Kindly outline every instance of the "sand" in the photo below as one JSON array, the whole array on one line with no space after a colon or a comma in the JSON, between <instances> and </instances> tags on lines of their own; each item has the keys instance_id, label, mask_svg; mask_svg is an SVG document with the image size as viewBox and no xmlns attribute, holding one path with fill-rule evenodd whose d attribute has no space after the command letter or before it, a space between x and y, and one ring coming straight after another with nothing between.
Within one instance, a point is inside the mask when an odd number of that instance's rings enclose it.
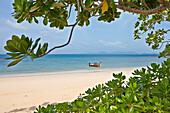
<instances>
[{"instance_id":1,"label":"sand","mask_svg":"<svg viewBox=\"0 0 170 113\"><path fill-rule=\"evenodd\" d=\"M133 69L128 70L114 71L100 72L80 73L68 74L40 76L15 77L9 78L0 78L0 113L16 113L14 112L21 113L32 113L38 105L41 105L46 106L44 105L55 103L67 101L71 102L72 101L78 97L80 93L84 93L89 87L94 87L95 85L104 83L113 78L112 73L116 73L123 72L127 77L128 78L132 75Z\"/></svg>"}]
</instances>

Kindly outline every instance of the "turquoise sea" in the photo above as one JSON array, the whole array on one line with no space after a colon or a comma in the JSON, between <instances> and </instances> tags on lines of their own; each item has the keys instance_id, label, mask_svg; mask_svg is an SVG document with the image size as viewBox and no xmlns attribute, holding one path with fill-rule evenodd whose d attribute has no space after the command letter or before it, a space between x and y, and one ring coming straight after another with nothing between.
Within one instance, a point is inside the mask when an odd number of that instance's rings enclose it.
<instances>
[{"instance_id":1,"label":"turquoise sea","mask_svg":"<svg viewBox=\"0 0 170 113\"><path fill-rule=\"evenodd\" d=\"M0 55L0 77L6 77L25 76L31 76L40 75L55 74L85 72L89 72L99 70L101 71L114 70L128 69L138 67L145 67L150 64L156 62L154 63L159 63L166 59L164 58L157 58L157 55L121 55L101 54L55 54L51 54L44 57L37 59L36 58L33 62L28 58L27 58L22 61L17 65L12 67L7 67L7 65L12 61L3 59L9 57L6 55ZM99 62L102 61L102 65L100 68L90 67L88 65L89 62L93 63L94 62Z\"/></svg>"}]
</instances>

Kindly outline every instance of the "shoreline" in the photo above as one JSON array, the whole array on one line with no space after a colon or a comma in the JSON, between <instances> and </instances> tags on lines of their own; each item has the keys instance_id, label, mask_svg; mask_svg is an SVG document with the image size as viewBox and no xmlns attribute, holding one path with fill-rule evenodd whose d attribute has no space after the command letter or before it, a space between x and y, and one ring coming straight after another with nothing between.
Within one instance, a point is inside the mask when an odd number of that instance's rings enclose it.
<instances>
[{"instance_id":1,"label":"shoreline","mask_svg":"<svg viewBox=\"0 0 170 113\"><path fill-rule=\"evenodd\" d=\"M132 70L132 69L134 70L139 69L147 67L145 66L146 67L142 66L140 67L125 67L121 68L123 67L119 68L108 68L102 69L98 68L94 69L88 69L74 70L58 71L52 71L36 72L27 72L11 74L0 74L0 78L10 78L21 77L36 76L42 76L57 75L70 74L83 73L87 73L100 72L115 71L128 70Z\"/></svg>"},{"instance_id":2,"label":"shoreline","mask_svg":"<svg viewBox=\"0 0 170 113\"><path fill-rule=\"evenodd\" d=\"M83 93L89 88L95 87L98 84L102 84L112 79L113 79L113 73L118 73L123 72L123 74L127 76L126 80L131 76L135 68L133 69L126 70L108 71L98 72L83 73L79 73L51 75L33 76L16 77L4 78L0 78L0 109L2 113L11 113L15 112L20 113L31 113L40 105L45 106L48 104L63 102L70 102L77 98L81 92L81 94Z\"/></svg>"}]
</instances>

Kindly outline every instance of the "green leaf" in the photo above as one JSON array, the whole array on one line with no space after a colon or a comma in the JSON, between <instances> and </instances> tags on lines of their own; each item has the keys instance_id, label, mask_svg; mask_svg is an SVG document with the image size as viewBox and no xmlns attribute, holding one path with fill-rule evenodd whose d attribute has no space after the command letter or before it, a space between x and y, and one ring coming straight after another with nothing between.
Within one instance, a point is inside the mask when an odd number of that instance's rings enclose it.
<instances>
[{"instance_id":1,"label":"green leaf","mask_svg":"<svg viewBox=\"0 0 170 113\"><path fill-rule=\"evenodd\" d=\"M18 18L17 23L21 23L22 22L26 19L27 15L28 14L22 13L22 15Z\"/></svg>"},{"instance_id":2,"label":"green leaf","mask_svg":"<svg viewBox=\"0 0 170 113\"><path fill-rule=\"evenodd\" d=\"M167 87L168 85L169 87L169 83L168 79L164 78L163 79L163 84L166 89Z\"/></svg>"},{"instance_id":3,"label":"green leaf","mask_svg":"<svg viewBox=\"0 0 170 113\"><path fill-rule=\"evenodd\" d=\"M112 8L115 13L117 12L116 6L114 0L111 0Z\"/></svg>"},{"instance_id":4,"label":"green leaf","mask_svg":"<svg viewBox=\"0 0 170 113\"><path fill-rule=\"evenodd\" d=\"M85 3L85 7L88 7L86 8L90 7L90 5L92 1L90 0L86 0Z\"/></svg>"},{"instance_id":5,"label":"green leaf","mask_svg":"<svg viewBox=\"0 0 170 113\"><path fill-rule=\"evenodd\" d=\"M89 108L85 110L87 111L85 112L90 113L90 109Z\"/></svg>"},{"instance_id":6,"label":"green leaf","mask_svg":"<svg viewBox=\"0 0 170 113\"><path fill-rule=\"evenodd\" d=\"M50 27L54 27L55 26L55 22L54 22L50 24Z\"/></svg>"},{"instance_id":7,"label":"green leaf","mask_svg":"<svg viewBox=\"0 0 170 113\"><path fill-rule=\"evenodd\" d=\"M25 56L26 55L20 55L16 56L13 56L9 58L4 58L7 59L18 59Z\"/></svg>"},{"instance_id":8,"label":"green leaf","mask_svg":"<svg viewBox=\"0 0 170 113\"><path fill-rule=\"evenodd\" d=\"M17 36L15 35L13 35L12 38L12 40L14 40L18 42L19 43L21 39Z\"/></svg>"},{"instance_id":9,"label":"green leaf","mask_svg":"<svg viewBox=\"0 0 170 113\"><path fill-rule=\"evenodd\" d=\"M43 23L45 26L46 24L47 26L48 22L47 18L44 18Z\"/></svg>"},{"instance_id":10,"label":"green leaf","mask_svg":"<svg viewBox=\"0 0 170 113\"><path fill-rule=\"evenodd\" d=\"M17 52L15 51L14 51L8 48L8 46L4 46L5 49L10 52Z\"/></svg>"},{"instance_id":11,"label":"green leaf","mask_svg":"<svg viewBox=\"0 0 170 113\"><path fill-rule=\"evenodd\" d=\"M14 66L15 65L25 58L26 57L19 59L18 59L10 63L7 67Z\"/></svg>"},{"instance_id":12,"label":"green leaf","mask_svg":"<svg viewBox=\"0 0 170 113\"><path fill-rule=\"evenodd\" d=\"M37 23L38 25L38 21L34 16L34 20L36 24Z\"/></svg>"},{"instance_id":13,"label":"green leaf","mask_svg":"<svg viewBox=\"0 0 170 113\"><path fill-rule=\"evenodd\" d=\"M63 18L58 18L59 22L60 20L65 26L67 24L67 20L66 22Z\"/></svg>"},{"instance_id":14,"label":"green leaf","mask_svg":"<svg viewBox=\"0 0 170 113\"><path fill-rule=\"evenodd\" d=\"M38 38L35 42L31 50L31 52L37 47L38 43L40 40L40 38Z\"/></svg>"},{"instance_id":15,"label":"green leaf","mask_svg":"<svg viewBox=\"0 0 170 113\"><path fill-rule=\"evenodd\" d=\"M110 110L118 109L117 106L112 106L114 105L110 106Z\"/></svg>"},{"instance_id":16,"label":"green leaf","mask_svg":"<svg viewBox=\"0 0 170 113\"><path fill-rule=\"evenodd\" d=\"M20 49L22 52L22 53L26 54L27 53L28 45L28 44L25 40L21 40L20 43Z\"/></svg>"},{"instance_id":17,"label":"green leaf","mask_svg":"<svg viewBox=\"0 0 170 113\"><path fill-rule=\"evenodd\" d=\"M167 58L167 64L170 64L170 58Z\"/></svg>"},{"instance_id":18,"label":"green leaf","mask_svg":"<svg viewBox=\"0 0 170 113\"><path fill-rule=\"evenodd\" d=\"M22 53L7 53L7 55L9 55L13 57L18 56Z\"/></svg>"},{"instance_id":19,"label":"green leaf","mask_svg":"<svg viewBox=\"0 0 170 113\"><path fill-rule=\"evenodd\" d=\"M158 102L158 98L159 97L155 96L153 98L153 103Z\"/></svg>"},{"instance_id":20,"label":"green leaf","mask_svg":"<svg viewBox=\"0 0 170 113\"><path fill-rule=\"evenodd\" d=\"M132 106L129 111L129 113L134 113L134 107Z\"/></svg>"},{"instance_id":21,"label":"green leaf","mask_svg":"<svg viewBox=\"0 0 170 113\"><path fill-rule=\"evenodd\" d=\"M25 35L22 35L21 38L21 40L25 40L26 39Z\"/></svg>"},{"instance_id":22,"label":"green leaf","mask_svg":"<svg viewBox=\"0 0 170 113\"><path fill-rule=\"evenodd\" d=\"M14 52L20 52L19 45L19 43L17 41L13 40L9 40L8 39L7 44L8 49ZM5 49L6 49L6 48L5 47Z\"/></svg>"},{"instance_id":23,"label":"green leaf","mask_svg":"<svg viewBox=\"0 0 170 113\"><path fill-rule=\"evenodd\" d=\"M90 21L88 20L86 20L86 25L87 27L90 23Z\"/></svg>"},{"instance_id":24,"label":"green leaf","mask_svg":"<svg viewBox=\"0 0 170 113\"><path fill-rule=\"evenodd\" d=\"M19 11L22 11L23 9L22 1L20 0L15 0L14 2L16 6Z\"/></svg>"},{"instance_id":25,"label":"green leaf","mask_svg":"<svg viewBox=\"0 0 170 113\"><path fill-rule=\"evenodd\" d=\"M56 3L52 5L52 7L56 7L59 8L64 7L66 6L62 3Z\"/></svg>"},{"instance_id":26,"label":"green leaf","mask_svg":"<svg viewBox=\"0 0 170 113\"><path fill-rule=\"evenodd\" d=\"M32 44L33 43L32 38L31 38L28 43L28 48L30 48Z\"/></svg>"},{"instance_id":27,"label":"green leaf","mask_svg":"<svg viewBox=\"0 0 170 113\"><path fill-rule=\"evenodd\" d=\"M38 10L40 6L37 4L35 4L35 5L31 7L29 12L33 12L37 10L37 8Z\"/></svg>"},{"instance_id":28,"label":"green leaf","mask_svg":"<svg viewBox=\"0 0 170 113\"><path fill-rule=\"evenodd\" d=\"M77 100L76 103L77 107L83 108L82 107L84 106L82 101Z\"/></svg>"},{"instance_id":29,"label":"green leaf","mask_svg":"<svg viewBox=\"0 0 170 113\"><path fill-rule=\"evenodd\" d=\"M137 98L135 94L134 96L134 100L137 101L139 100Z\"/></svg>"},{"instance_id":30,"label":"green leaf","mask_svg":"<svg viewBox=\"0 0 170 113\"><path fill-rule=\"evenodd\" d=\"M42 54L41 49L41 44L39 44L39 46L37 50L36 55L41 55Z\"/></svg>"},{"instance_id":31,"label":"green leaf","mask_svg":"<svg viewBox=\"0 0 170 113\"><path fill-rule=\"evenodd\" d=\"M41 51L44 55L45 53L46 52L48 47L48 43L44 43L44 44L41 49Z\"/></svg>"}]
</instances>

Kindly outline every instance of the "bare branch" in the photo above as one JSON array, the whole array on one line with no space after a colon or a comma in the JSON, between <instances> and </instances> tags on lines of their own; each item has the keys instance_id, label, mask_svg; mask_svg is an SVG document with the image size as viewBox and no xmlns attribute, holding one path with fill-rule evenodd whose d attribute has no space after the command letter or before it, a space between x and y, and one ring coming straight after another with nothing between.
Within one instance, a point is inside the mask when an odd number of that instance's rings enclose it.
<instances>
[{"instance_id":1,"label":"bare branch","mask_svg":"<svg viewBox=\"0 0 170 113\"><path fill-rule=\"evenodd\" d=\"M45 6L45 3L41 0L40 1L42 4L43 5Z\"/></svg>"},{"instance_id":2,"label":"bare branch","mask_svg":"<svg viewBox=\"0 0 170 113\"><path fill-rule=\"evenodd\" d=\"M64 45L56 46L54 47L44 54L40 56L38 56L38 58L42 57L48 54L52 51L57 48L61 48L66 46L70 43L73 31L75 27L75 25L74 25L71 30L69 38L67 42L68 43L62 44Z\"/></svg>"},{"instance_id":3,"label":"bare branch","mask_svg":"<svg viewBox=\"0 0 170 113\"><path fill-rule=\"evenodd\" d=\"M119 5L122 5L122 0L120 0L118 1Z\"/></svg>"},{"instance_id":4,"label":"bare branch","mask_svg":"<svg viewBox=\"0 0 170 113\"><path fill-rule=\"evenodd\" d=\"M160 42L162 43L160 47L155 50L161 49L164 43L169 43L170 41L162 41L164 42Z\"/></svg>"},{"instance_id":5,"label":"bare branch","mask_svg":"<svg viewBox=\"0 0 170 113\"><path fill-rule=\"evenodd\" d=\"M142 0L142 1L147 8L149 11L150 9L146 3L145 0Z\"/></svg>"},{"instance_id":6,"label":"bare branch","mask_svg":"<svg viewBox=\"0 0 170 113\"><path fill-rule=\"evenodd\" d=\"M69 3L65 8L59 15L59 16L63 14L69 5Z\"/></svg>"},{"instance_id":7,"label":"bare branch","mask_svg":"<svg viewBox=\"0 0 170 113\"><path fill-rule=\"evenodd\" d=\"M68 18L67 16L66 20L68 20L71 14L72 4L70 6Z\"/></svg>"},{"instance_id":8,"label":"bare branch","mask_svg":"<svg viewBox=\"0 0 170 113\"><path fill-rule=\"evenodd\" d=\"M120 4L125 4L132 5L137 8L140 9L141 9L141 8L134 4L129 2L123 2Z\"/></svg>"},{"instance_id":9,"label":"bare branch","mask_svg":"<svg viewBox=\"0 0 170 113\"><path fill-rule=\"evenodd\" d=\"M161 4L165 3L164 2L164 0L156 0Z\"/></svg>"},{"instance_id":10,"label":"bare branch","mask_svg":"<svg viewBox=\"0 0 170 113\"><path fill-rule=\"evenodd\" d=\"M48 54L52 51L57 48L61 48L67 46L70 42L72 37L73 31L79 20L80 10L80 5L79 0L77 0L78 12L77 20L73 26L72 27L69 38L67 42L68 43L62 44L64 45L56 46L54 47L44 54L40 56L38 56L38 58L42 57Z\"/></svg>"},{"instance_id":11,"label":"bare branch","mask_svg":"<svg viewBox=\"0 0 170 113\"><path fill-rule=\"evenodd\" d=\"M166 2L166 5L156 7L156 8L149 10L141 10L130 8L120 5L116 5L116 8L126 11L139 14L148 15L157 13L165 10L169 8L170 8L170 2Z\"/></svg>"}]
</instances>

